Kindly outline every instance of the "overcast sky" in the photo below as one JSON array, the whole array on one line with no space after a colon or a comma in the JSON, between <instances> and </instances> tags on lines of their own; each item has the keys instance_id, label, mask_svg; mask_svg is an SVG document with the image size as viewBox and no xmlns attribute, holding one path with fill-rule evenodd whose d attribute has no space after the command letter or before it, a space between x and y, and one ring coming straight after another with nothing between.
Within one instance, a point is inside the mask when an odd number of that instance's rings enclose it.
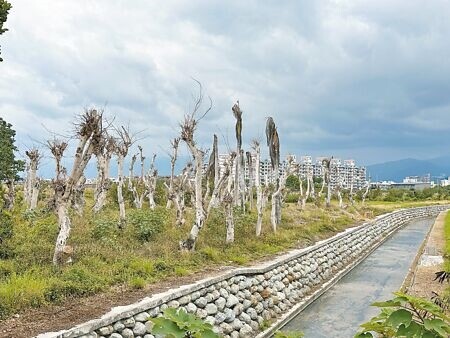
<instances>
[{"instance_id":1,"label":"overcast sky","mask_svg":"<svg viewBox=\"0 0 450 338\"><path fill-rule=\"evenodd\" d=\"M0 115L14 125L20 148L48 138L48 131L69 132L74 115L91 106L104 107L107 115L116 117L116 123L129 123L133 130L144 130L146 138L140 142L148 155L153 152L159 153L163 172L167 161L164 150L169 148L169 140L178 134L178 123L189 110L196 87L191 77L197 78L213 101L213 109L200 123L197 140L205 148L209 148L214 132L219 134L221 144L227 137L231 146L235 148L234 123L231 107L238 98L243 112L243 138L246 149L251 139L264 137L265 117L273 116L279 130L282 154L332 155L368 164L409 157L424 158L450 154L450 2L442 0L302 1L148 1L140 0L50 1L12 0L12 8L6 25L9 30L0 40L4 62L0 64Z\"/></svg>"}]
</instances>

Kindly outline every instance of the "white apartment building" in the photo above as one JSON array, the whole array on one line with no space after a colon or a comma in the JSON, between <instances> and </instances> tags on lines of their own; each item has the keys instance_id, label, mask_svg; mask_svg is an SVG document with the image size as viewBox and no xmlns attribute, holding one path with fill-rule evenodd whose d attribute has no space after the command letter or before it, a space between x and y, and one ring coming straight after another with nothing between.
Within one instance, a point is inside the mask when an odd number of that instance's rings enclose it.
<instances>
[{"instance_id":1,"label":"white apartment building","mask_svg":"<svg viewBox=\"0 0 450 338\"><path fill-rule=\"evenodd\" d=\"M366 178L366 168L357 166L354 160L351 159L342 161L340 158L333 158L331 162L331 186L333 190L340 182L344 189L349 189L352 184L355 190L366 188L367 183ZM301 156L298 165L298 172L300 177L305 178L311 174L315 177L323 178L323 172L322 161L327 157L317 157L314 161L311 156ZM274 176L270 160L265 159L260 162L260 175L261 183L270 183L274 181ZM229 157L229 154L219 154L219 164L220 172L224 172L225 164ZM249 167L246 156L244 159L245 181L250 179ZM279 170L279 176L283 175L287 166L287 162L283 161L280 165ZM255 155L252 154L252 164L253 171L251 177L255 181ZM298 163L295 154L293 157L294 163ZM231 173L234 173L234 166ZM206 170L207 165L203 166Z\"/></svg>"}]
</instances>

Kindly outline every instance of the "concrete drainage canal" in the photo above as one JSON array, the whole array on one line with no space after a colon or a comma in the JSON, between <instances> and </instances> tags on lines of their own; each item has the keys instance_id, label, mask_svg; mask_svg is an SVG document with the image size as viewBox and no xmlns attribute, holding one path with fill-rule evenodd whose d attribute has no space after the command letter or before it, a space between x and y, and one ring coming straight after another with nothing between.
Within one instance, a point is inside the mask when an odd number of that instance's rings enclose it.
<instances>
[{"instance_id":1,"label":"concrete drainage canal","mask_svg":"<svg viewBox=\"0 0 450 338\"><path fill-rule=\"evenodd\" d=\"M182 308L210 323L226 338L251 337L269 337L282 326L289 322L286 328L303 330L307 337L351 337L361 323L373 314L369 304L376 299L384 298L399 287L434 217L444 210L449 209L448 205L405 209L379 216L371 221L343 232L307 248L293 250L272 260L256 266L234 269L213 277L145 298L136 303L115 308L101 317L60 332L45 333L38 336L48 338L154 338L149 317L159 316L167 307ZM266 323L272 323L268 329ZM292 320L299 313L298 317Z\"/></svg>"},{"instance_id":2,"label":"concrete drainage canal","mask_svg":"<svg viewBox=\"0 0 450 338\"><path fill-rule=\"evenodd\" d=\"M302 331L307 338L311 337L318 338L340 337L344 338L353 337L358 330L359 325L377 314L380 310L369 306L374 302L388 299L392 297L392 293L399 289L430 227L434 221L434 217L411 221L404 227L397 232L383 244L326 292L284 326L281 330L292 331Z\"/></svg>"}]
</instances>

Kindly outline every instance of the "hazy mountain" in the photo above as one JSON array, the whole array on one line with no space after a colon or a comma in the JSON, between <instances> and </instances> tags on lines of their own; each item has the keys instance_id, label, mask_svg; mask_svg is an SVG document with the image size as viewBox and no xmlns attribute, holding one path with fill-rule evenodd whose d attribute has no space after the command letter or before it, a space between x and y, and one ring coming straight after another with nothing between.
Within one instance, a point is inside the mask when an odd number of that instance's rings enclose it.
<instances>
[{"instance_id":1,"label":"hazy mountain","mask_svg":"<svg viewBox=\"0 0 450 338\"><path fill-rule=\"evenodd\" d=\"M432 176L448 176L450 173L450 156L443 156L441 157L424 160L413 159L411 158L377 164L367 166L367 174L371 176L372 181L392 180L397 182L401 182L405 176L424 175L429 173Z\"/></svg>"}]
</instances>

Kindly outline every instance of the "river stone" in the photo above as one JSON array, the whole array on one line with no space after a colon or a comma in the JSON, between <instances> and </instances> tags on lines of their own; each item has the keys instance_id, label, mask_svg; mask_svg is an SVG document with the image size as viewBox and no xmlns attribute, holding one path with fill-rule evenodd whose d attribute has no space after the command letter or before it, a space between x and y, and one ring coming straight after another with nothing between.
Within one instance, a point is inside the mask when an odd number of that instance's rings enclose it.
<instances>
[{"instance_id":1,"label":"river stone","mask_svg":"<svg viewBox=\"0 0 450 338\"><path fill-rule=\"evenodd\" d=\"M114 331L114 330L113 326L109 325L110 326L103 327L99 329L98 328L98 333L103 336L112 334Z\"/></svg>"},{"instance_id":2,"label":"river stone","mask_svg":"<svg viewBox=\"0 0 450 338\"><path fill-rule=\"evenodd\" d=\"M117 333L113 333L108 337L111 338L123 338L123 336L121 334Z\"/></svg>"},{"instance_id":3,"label":"river stone","mask_svg":"<svg viewBox=\"0 0 450 338\"><path fill-rule=\"evenodd\" d=\"M132 316L131 318L128 318L122 321L126 328L130 328L134 326L135 324L135 320Z\"/></svg>"},{"instance_id":4,"label":"river stone","mask_svg":"<svg viewBox=\"0 0 450 338\"><path fill-rule=\"evenodd\" d=\"M240 331L239 337L246 338L251 337L252 329L250 325L246 324L244 324Z\"/></svg>"},{"instance_id":5,"label":"river stone","mask_svg":"<svg viewBox=\"0 0 450 338\"><path fill-rule=\"evenodd\" d=\"M216 325L220 324L225 321L226 316L225 313L221 312L218 312L215 317L215 323Z\"/></svg>"},{"instance_id":6,"label":"river stone","mask_svg":"<svg viewBox=\"0 0 450 338\"><path fill-rule=\"evenodd\" d=\"M219 297L215 302L216 307L217 305L218 310L223 310L225 308L226 302L225 298L221 297Z\"/></svg>"},{"instance_id":7,"label":"river stone","mask_svg":"<svg viewBox=\"0 0 450 338\"><path fill-rule=\"evenodd\" d=\"M197 306L193 303L189 303L188 305L187 303L186 310L188 313L192 313L192 314L196 312L197 308Z\"/></svg>"},{"instance_id":8,"label":"river stone","mask_svg":"<svg viewBox=\"0 0 450 338\"><path fill-rule=\"evenodd\" d=\"M204 320L204 322L210 324L210 325L214 325L216 320L215 317L211 316L207 316Z\"/></svg>"},{"instance_id":9,"label":"river stone","mask_svg":"<svg viewBox=\"0 0 450 338\"><path fill-rule=\"evenodd\" d=\"M114 331L122 331L125 327L125 326L121 321L117 321L119 322L114 323L113 328Z\"/></svg>"},{"instance_id":10,"label":"river stone","mask_svg":"<svg viewBox=\"0 0 450 338\"><path fill-rule=\"evenodd\" d=\"M178 299L178 301L180 305L184 305L188 304L191 300L191 297L189 295L185 295L187 296L184 296Z\"/></svg>"},{"instance_id":11,"label":"river stone","mask_svg":"<svg viewBox=\"0 0 450 338\"><path fill-rule=\"evenodd\" d=\"M259 325L257 321L253 321L253 319L250 324L249 324L254 331L258 331L259 329Z\"/></svg>"},{"instance_id":12,"label":"river stone","mask_svg":"<svg viewBox=\"0 0 450 338\"><path fill-rule=\"evenodd\" d=\"M200 309L197 309L196 313L197 317L201 318L202 319L206 318L208 315L207 311L203 309L199 308Z\"/></svg>"},{"instance_id":13,"label":"river stone","mask_svg":"<svg viewBox=\"0 0 450 338\"><path fill-rule=\"evenodd\" d=\"M251 322L251 318L250 315L244 312L242 312L239 317L239 319L248 324L249 323Z\"/></svg>"},{"instance_id":14,"label":"river stone","mask_svg":"<svg viewBox=\"0 0 450 338\"><path fill-rule=\"evenodd\" d=\"M253 303L249 300L245 299L243 302L243 306L244 310L248 309L252 304Z\"/></svg>"},{"instance_id":15,"label":"river stone","mask_svg":"<svg viewBox=\"0 0 450 338\"><path fill-rule=\"evenodd\" d=\"M140 313L134 316L135 321L138 322L146 322L150 316L149 313L145 312L141 312L143 313Z\"/></svg>"},{"instance_id":16,"label":"river stone","mask_svg":"<svg viewBox=\"0 0 450 338\"><path fill-rule=\"evenodd\" d=\"M255 306L254 310L255 309L258 314L262 312L264 309L263 305L260 303L259 303Z\"/></svg>"},{"instance_id":17,"label":"river stone","mask_svg":"<svg viewBox=\"0 0 450 338\"><path fill-rule=\"evenodd\" d=\"M230 308L237 304L239 302L238 298L235 295L231 294L233 295L229 295L229 296L226 303L226 307Z\"/></svg>"},{"instance_id":18,"label":"river stone","mask_svg":"<svg viewBox=\"0 0 450 338\"><path fill-rule=\"evenodd\" d=\"M153 318L157 316L160 312L160 311L159 307L155 307L155 308L150 309L148 313L149 313L149 316Z\"/></svg>"},{"instance_id":19,"label":"river stone","mask_svg":"<svg viewBox=\"0 0 450 338\"><path fill-rule=\"evenodd\" d=\"M147 329L145 325L141 322L137 322L134 327L133 329L133 333L136 335L143 335L147 333Z\"/></svg>"},{"instance_id":20,"label":"river stone","mask_svg":"<svg viewBox=\"0 0 450 338\"><path fill-rule=\"evenodd\" d=\"M206 305L205 309L208 314L209 315L213 315L217 313L218 309L216 305L211 303L210 303Z\"/></svg>"},{"instance_id":21,"label":"river stone","mask_svg":"<svg viewBox=\"0 0 450 338\"><path fill-rule=\"evenodd\" d=\"M239 332L237 331L233 331L232 333L231 331L230 338L239 338Z\"/></svg>"},{"instance_id":22,"label":"river stone","mask_svg":"<svg viewBox=\"0 0 450 338\"><path fill-rule=\"evenodd\" d=\"M236 294L237 294L237 293L239 290L239 286L237 284L233 284L233 286L232 284L230 288L231 292L231 293Z\"/></svg>"},{"instance_id":23,"label":"river stone","mask_svg":"<svg viewBox=\"0 0 450 338\"><path fill-rule=\"evenodd\" d=\"M229 308L225 308L224 313L226 317L225 320L225 322L229 323L231 322L235 319L236 315L235 315L234 311Z\"/></svg>"},{"instance_id":24,"label":"river stone","mask_svg":"<svg viewBox=\"0 0 450 338\"><path fill-rule=\"evenodd\" d=\"M197 299L196 299L194 303L200 308L204 308L208 302L207 301L205 297L201 297Z\"/></svg>"},{"instance_id":25,"label":"river stone","mask_svg":"<svg viewBox=\"0 0 450 338\"><path fill-rule=\"evenodd\" d=\"M180 305L178 301L174 300L170 301L167 305L168 305L168 307L172 308L176 308L175 309L179 307Z\"/></svg>"},{"instance_id":26,"label":"river stone","mask_svg":"<svg viewBox=\"0 0 450 338\"><path fill-rule=\"evenodd\" d=\"M233 331L233 327L230 324L226 323L222 323L221 322L220 327L222 330L224 334L229 334Z\"/></svg>"},{"instance_id":27,"label":"river stone","mask_svg":"<svg viewBox=\"0 0 450 338\"><path fill-rule=\"evenodd\" d=\"M233 311L237 317L239 315L244 311L243 306L242 304L238 303L233 309Z\"/></svg>"},{"instance_id":28,"label":"river stone","mask_svg":"<svg viewBox=\"0 0 450 338\"><path fill-rule=\"evenodd\" d=\"M121 333L122 337L125 338L134 338L134 334L132 330L128 328L125 328Z\"/></svg>"},{"instance_id":29,"label":"river stone","mask_svg":"<svg viewBox=\"0 0 450 338\"><path fill-rule=\"evenodd\" d=\"M198 291L196 291L192 293L191 296L191 301L194 301L200 297L200 292Z\"/></svg>"},{"instance_id":30,"label":"river stone","mask_svg":"<svg viewBox=\"0 0 450 338\"><path fill-rule=\"evenodd\" d=\"M226 299L227 297L228 299L229 294L227 290L225 288L221 288L220 290L219 288L219 292L222 297Z\"/></svg>"},{"instance_id":31,"label":"river stone","mask_svg":"<svg viewBox=\"0 0 450 338\"><path fill-rule=\"evenodd\" d=\"M144 338L155 338L155 336L151 334L147 334L142 337Z\"/></svg>"},{"instance_id":32,"label":"river stone","mask_svg":"<svg viewBox=\"0 0 450 338\"><path fill-rule=\"evenodd\" d=\"M162 312L168 308L168 305L166 304L162 304L160 307L160 311Z\"/></svg>"},{"instance_id":33,"label":"river stone","mask_svg":"<svg viewBox=\"0 0 450 338\"><path fill-rule=\"evenodd\" d=\"M239 331L242 327L244 324L241 320L236 318L231 324L233 326L234 330Z\"/></svg>"}]
</instances>

